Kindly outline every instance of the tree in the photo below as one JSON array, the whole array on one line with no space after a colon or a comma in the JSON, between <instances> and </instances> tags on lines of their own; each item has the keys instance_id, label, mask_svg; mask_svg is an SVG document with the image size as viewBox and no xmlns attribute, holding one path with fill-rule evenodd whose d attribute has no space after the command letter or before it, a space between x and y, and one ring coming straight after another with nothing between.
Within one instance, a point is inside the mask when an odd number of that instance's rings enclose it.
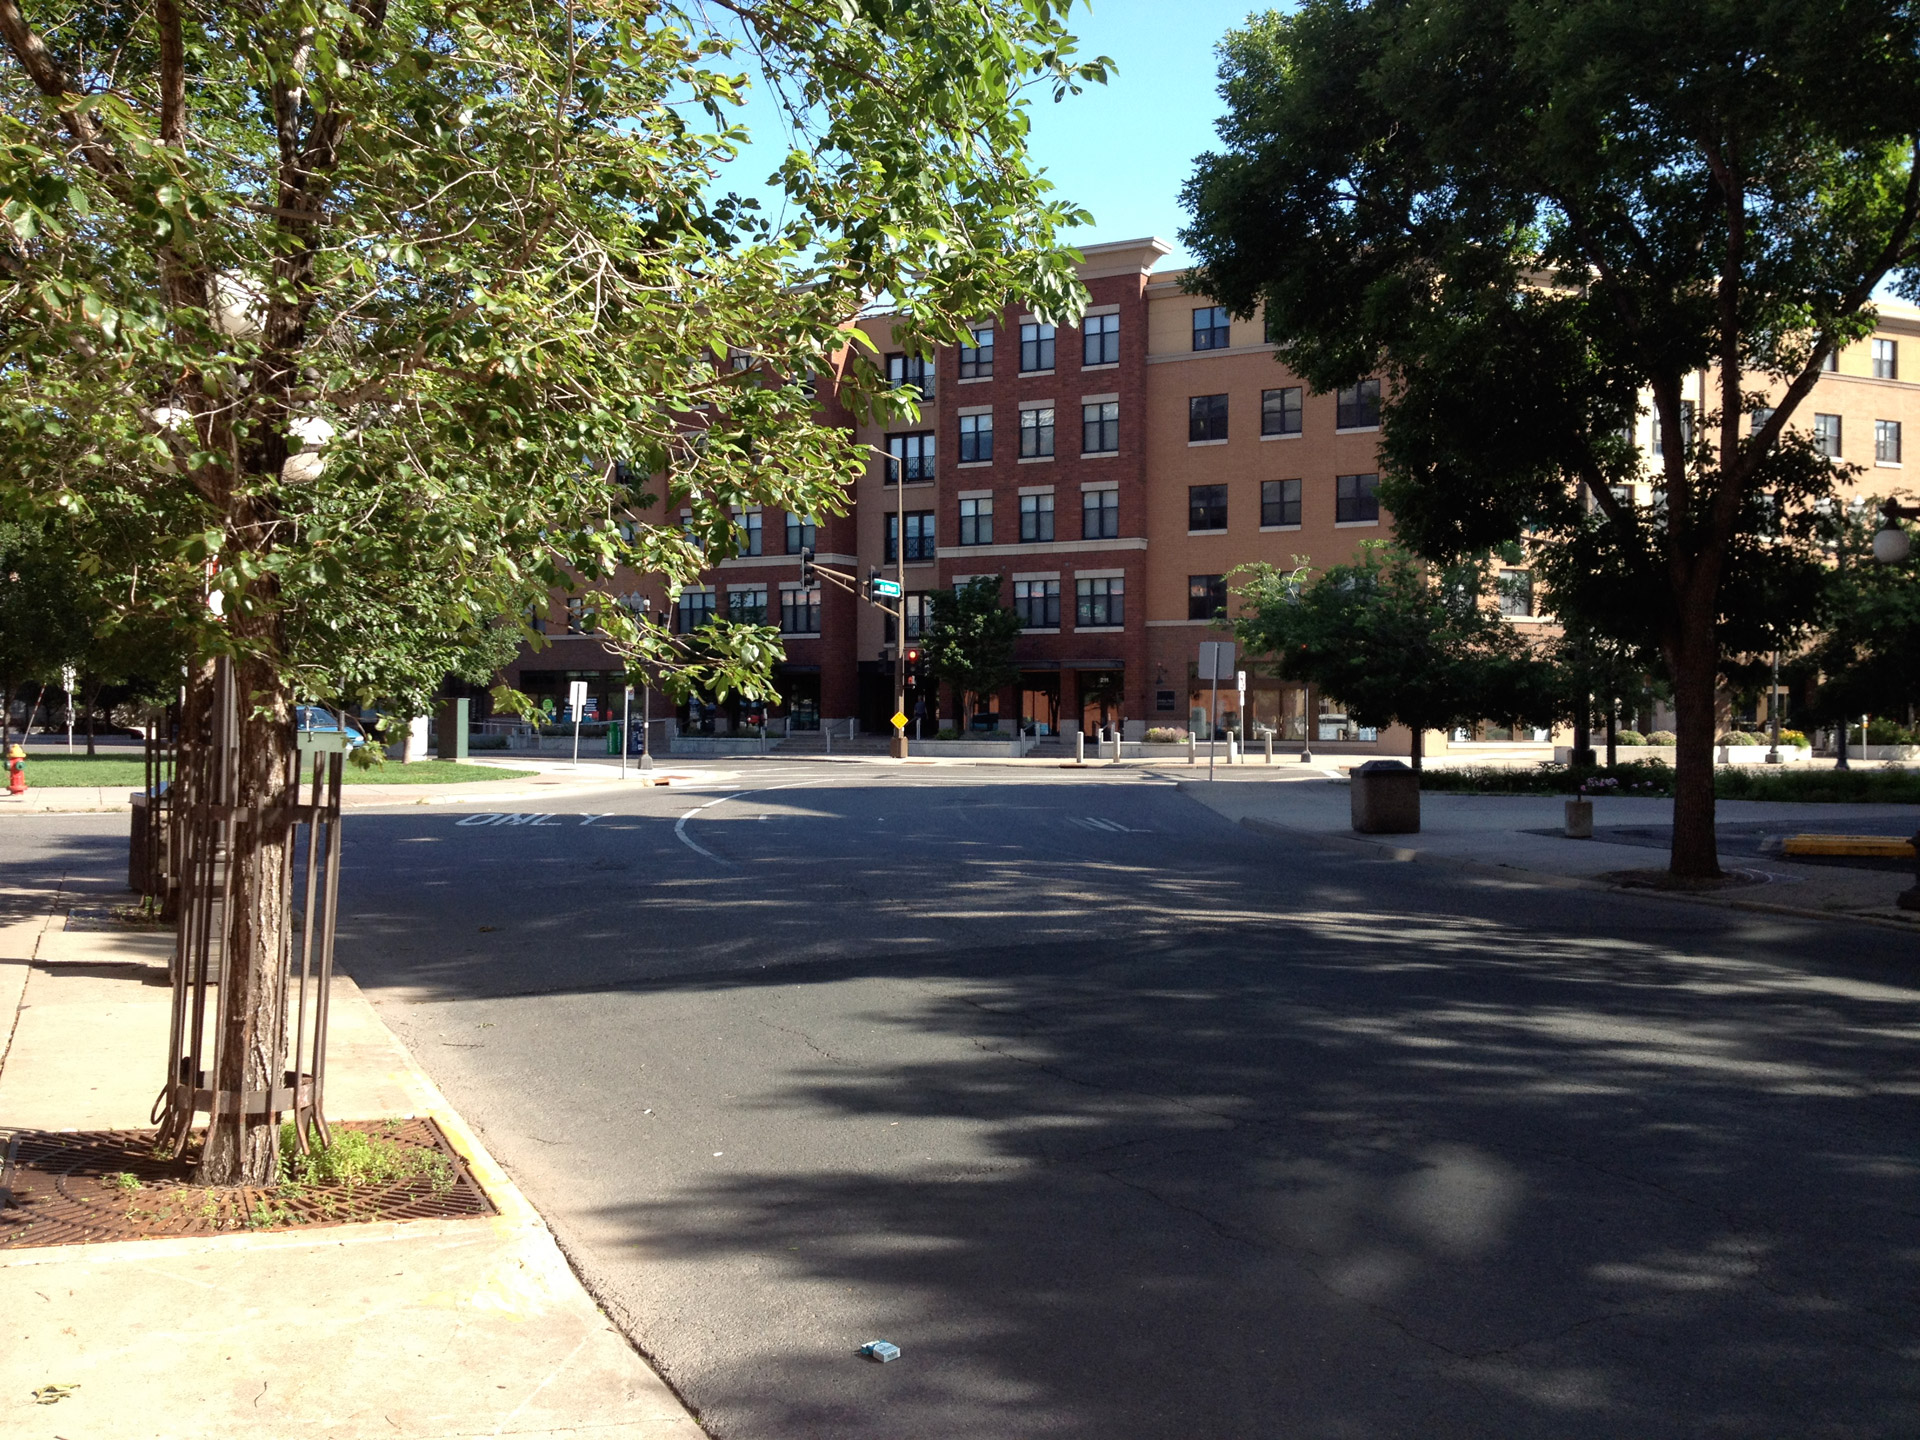
<instances>
[{"instance_id":1,"label":"tree","mask_svg":"<svg viewBox=\"0 0 1920 1440\"><path fill-rule=\"evenodd\" d=\"M11 737L12 705L21 684L56 684L64 666L75 664L87 645L88 629L80 602L84 587L71 559L49 534L50 525L0 522L0 747ZM32 726L31 709L25 723Z\"/></svg>"},{"instance_id":2,"label":"tree","mask_svg":"<svg viewBox=\"0 0 1920 1440\"><path fill-rule=\"evenodd\" d=\"M1001 580L996 576L977 576L958 587L930 592L930 620L920 639L927 673L954 688L963 727L972 711L970 704L1012 683L1019 676L1013 649L1022 628L1018 615L1000 602Z\"/></svg>"},{"instance_id":3,"label":"tree","mask_svg":"<svg viewBox=\"0 0 1920 1440\"><path fill-rule=\"evenodd\" d=\"M1310 1L1295 14L1257 17L1222 45L1223 152L1202 157L1184 195L1195 219L1183 236L1202 261L1194 281L1242 315L1263 304L1283 360L1319 389L1383 378L1382 489L1402 538L1423 554L1445 561L1522 538L1616 577L1613 602L1638 606L1673 678L1679 744L1672 869L1680 877L1717 875L1712 783L1713 699L1733 594L1776 587L1756 574L1786 553L1758 536L1802 516L1829 492L1836 474L1795 424L1828 354L1870 332L1877 286L1913 291L1920 198L1920 56L1914 11L1899 0L1672 6L1654 0ZM1644 390L1658 426L1651 503L1634 503L1633 483L1647 478L1633 436Z\"/></svg>"},{"instance_id":4,"label":"tree","mask_svg":"<svg viewBox=\"0 0 1920 1440\"><path fill-rule=\"evenodd\" d=\"M1484 602L1490 584L1485 563L1461 564L1437 571L1398 546L1369 541L1354 563L1330 568L1314 579L1304 564L1289 572L1263 563L1246 568L1241 586L1242 613L1234 622L1235 635L1248 652L1273 655L1282 677L1311 684L1340 699L1359 723L1376 726L1402 722L1413 731L1412 767L1422 769L1424 732L1489 719L1512 723L1549 714L1555 709L1549 669Z\"/></svg>"},{"instance_id":5,"label":"tree","mask_svg":"<svg viewBox=\"0 0 1920 1440\"><path fill-rule=\"evenodd\" d=\"M1881 526L1877 505L1871 502L1855 513L1834 516L1831 535L1836 559L1821 595L1822 627L1818 637L1800 662L1819 679L1808 714L1817 721L1842 725L1869 713L1910 719L1913 707L1920 702L1920 578L1912 562L1880 564L1873 557L1873 535Z\"/></svg>"},{"instance_id":6,"label":"tree","mask_svg":"<svg viewBox=\"0 0 1920 1440\"><path fill-rule=\"evenodd\" d=\"M0 419L0 498L38 513L141 514L150 537L139 590L169 611L191 654L232 658L241 699L239 804L262 814L282 807L293 702L371 683L393 693L437 683L446 641L480 636L563 588L606 586L622 565L684 583L733 546L733 508L761 503L811 515L835 511L866 458L816 411L816 386L839 389L857 409L910 412L912 398L887 391L851 322L879 295L898 308L909 347L956 340L965 322L1008 301L1065 319L1084 298L1055 230L1085 216L1056 200L1025 158L1028 98L1102 79L1102 62L1076 60L1062 0L663 0L570 0L564 7L430 0L304 0L70 9L40 29L16 0L0 0L0 208L11 228L0 254L0 357L11 401ZM228 911L219 1091L265 1089L272 1056L240 1037L272 1032L265 1001L287 924L283 841L269 835L232 855L233 893L261 898ZM770 87L796 140L778 173L780 216L712 187L746 135L728 119L748 88L743 61ZM272 1183L278 1131L258 1118L209 1141L199 1174L206 1183ZM695 660L663 650L660 662L745 679L765 670L765 647L736 655L720 626ZM670 513L651 518L638 476L665 476Z\"/></svg>"}]
</instances>

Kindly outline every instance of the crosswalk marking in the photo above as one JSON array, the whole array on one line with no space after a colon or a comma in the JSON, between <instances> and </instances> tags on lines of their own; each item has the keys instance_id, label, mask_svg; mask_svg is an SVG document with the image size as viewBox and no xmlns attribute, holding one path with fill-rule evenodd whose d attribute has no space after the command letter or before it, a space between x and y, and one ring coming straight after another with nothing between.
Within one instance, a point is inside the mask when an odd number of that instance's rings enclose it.
<instances>
[{"instance_id":1,"label":"crosswalk marking","mask_svg":"<svg viewBox=\"0 0 1920 1440\"><path fill-rule=\"evenodd\" d=\"M1148 830L1136 829L1099 817L1067 817L1070 822L1087 829L1109 833L1132 834L1141 834L1154 833Z\"/></svg>"}]
</instances>

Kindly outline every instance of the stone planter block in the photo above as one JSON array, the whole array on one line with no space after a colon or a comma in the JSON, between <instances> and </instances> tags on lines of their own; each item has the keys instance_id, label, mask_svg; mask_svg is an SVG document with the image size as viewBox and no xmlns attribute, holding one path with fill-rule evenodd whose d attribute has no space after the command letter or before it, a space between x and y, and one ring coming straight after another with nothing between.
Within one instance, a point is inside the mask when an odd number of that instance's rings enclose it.
<instances>
[{"instance_id":1,"label":"stone planter block","mask_svg":"<svg viewBox=\"0 0 1920 1440\"><path fill-rule=\"evenodd\" d=\"M1568 838L1591 839L1593 835L1593 801L1582 798L1572 798L1565 801L1565 833Z\"/></svg>"},{"instance_id":2,"label":"stone planter block","mask_svg":"<svg viewBox=\"0 0 1920 1440\"><path fill-rule=\"evenodd\" d=\"M1355 768L1351 774L1351 824L1355 832L1367 834L1417 833L1420 828L1420 795L1418 774L1399 760L1373 760Z\"/></svg>"}]
</instances>

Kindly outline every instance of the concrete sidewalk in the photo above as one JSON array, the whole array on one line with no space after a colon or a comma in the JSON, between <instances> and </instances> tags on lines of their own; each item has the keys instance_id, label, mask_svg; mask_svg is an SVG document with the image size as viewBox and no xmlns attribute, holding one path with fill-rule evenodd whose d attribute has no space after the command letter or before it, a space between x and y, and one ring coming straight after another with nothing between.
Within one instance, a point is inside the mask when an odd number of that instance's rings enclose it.
<instances>
[{"instance_id":1,"label":"concrete sidewalk","mask_svg":"<svg viewBox=\"0 0 1920 1440\"><path fill-rule=\"evenodd\" d=\"M1604 884L1608 873L1665 868L1667 852L1652 843L1621 843L1617 832L1672 826L1672 799L1594 796L1594 840L1564 838L1564 797L1422 793L1420 833L1362 836L1351 830L1350 788L1347 782L1304 777L1296 771L1270 778L1243 772L1211 783L1178 777L1180 790L1232 820L1255 829L1295 836L1372 858L1524 872L1566 883ZM1722 867L1747 873L1756 883L1688 897L1745 908L1829 918L1844 917L1920 929L1920 913L1897 908L1894 897L1914 883L1913 872L1796 863L1776 854L1742 853L1726 842L1733 831L1757 826L1911 834L1920 827L1920 806L1722 801L1716 805L1717 822L1723 827Z\"/></svg>"},{"instance_id":2,"label":"concrete sidewalk","mask_svg":"<svg viewBox=\"0 0 1920 1440\"><path fill-rule=\"evenodd\" d=\"M500 1215L0 1251L0 1434L15 1440L193 1440L197 1437L521 1436L696 1440L700 1426L592 1301L544 1224L353 984L336 980L326 1107L335 1120L430 1115L460 1150ZM0 925L0 1130L145 1128L167 1047L169 935L68 928L63 908L49 903L40 915ZM52 1404L35 1401L43 1387L73 1387Z\"/></svg>"}]
</instances>

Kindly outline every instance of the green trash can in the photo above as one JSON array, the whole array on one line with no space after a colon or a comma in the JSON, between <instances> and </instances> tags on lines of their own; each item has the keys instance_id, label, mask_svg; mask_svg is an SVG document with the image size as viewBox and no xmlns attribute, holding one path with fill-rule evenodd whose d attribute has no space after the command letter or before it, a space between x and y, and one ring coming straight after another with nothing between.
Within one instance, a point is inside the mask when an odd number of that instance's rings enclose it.
<instances>
[{"instance_id":1,"label":"green trash can","mask_svg":"<svg viewBox=\"0 0 1920 1440\"><path fill-rule=\"evenodd\" d=\"M614 756L621 755L622 727L619 722L613 722L608 725L606 737L607 753Z\"/></svg>"}]
</instances>

